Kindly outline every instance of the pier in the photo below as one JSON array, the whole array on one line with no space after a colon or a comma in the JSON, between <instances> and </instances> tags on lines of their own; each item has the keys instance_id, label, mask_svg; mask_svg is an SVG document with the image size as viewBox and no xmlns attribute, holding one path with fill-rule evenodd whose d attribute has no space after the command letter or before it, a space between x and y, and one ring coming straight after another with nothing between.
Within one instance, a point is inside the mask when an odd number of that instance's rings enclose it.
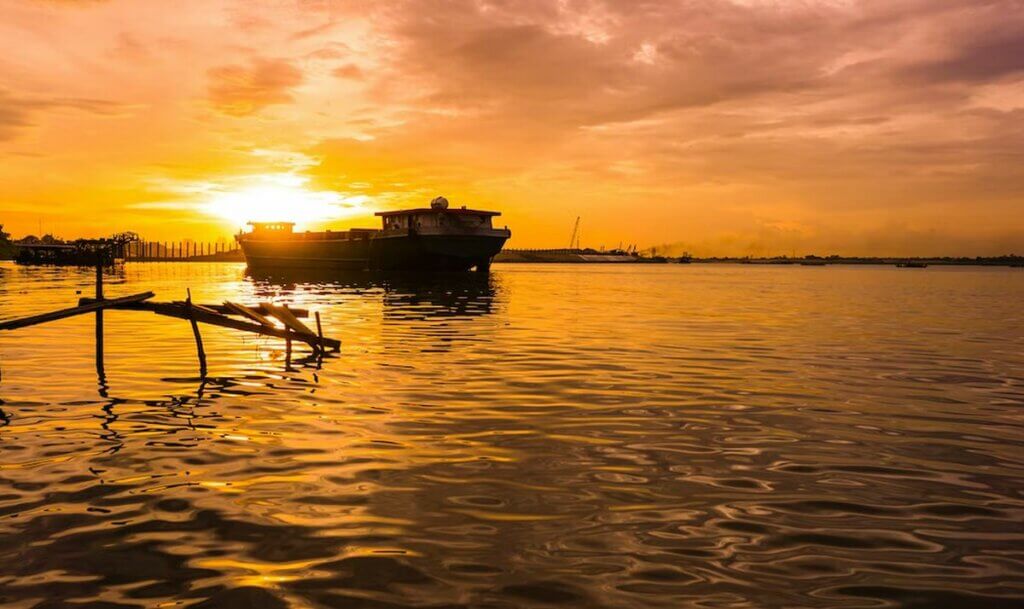
<instances>
[{"instance_id":1,"label":"pier","mask_svg":"<svg viewBox=\"0 0 1024 609\"><path fill-rule=\"evenodd\" d=\"M188 240L175 241L138 241L128 244L124 252L124 260L141 262L182 261L208 262L219 261L245 261L242 252L236 241L199 242Z\"/></svg>"}]
</instances>

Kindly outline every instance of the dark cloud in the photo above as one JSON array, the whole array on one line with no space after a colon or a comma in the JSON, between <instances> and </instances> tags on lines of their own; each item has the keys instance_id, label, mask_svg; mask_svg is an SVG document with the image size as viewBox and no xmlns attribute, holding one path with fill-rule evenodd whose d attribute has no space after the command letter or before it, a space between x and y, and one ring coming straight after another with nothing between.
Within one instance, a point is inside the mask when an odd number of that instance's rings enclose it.
<instances>
[{"instance_id":1,"label":"dark cloud","mask_svg":"<svg viewBox=\"0 0 1024 609\"><path fill-rule=\"evenodd\" d=\"M288 61L280 59L255 58L243 65L238 64L215 67L208 71L208 93L210 102L220 111L228 115L241 116L252 114L270 105L290 103L293 99L289 91L303 82L303 73Z\"/></svg>"},{"instance_id":2,"label":"dark cloud","mask_svg":"<svg viewBox=\"0 0 1024 609\"><path fill-rule=\"evenodd\" d=\"M33 116L43 112L68 109L101 116L116 116L124 113L128 107L119 103L99 99L28 96L22 97L16 96L0 89L0 141L12 139L24 128L34 125Z\"/></svg>"},{"instance_id":3,"label":"dark cloud","mask_svg":"<svg viewBox=\"0 0 1024 609\"><path fill-rule=\"evenodd\" d=\"M1001 38L976 40L956 49L951 57L914 66L908 70L908 75L917 79L935 82L985 82L1024 72L1024 27L1021 31Z\"/></svg>"}]
</instances>

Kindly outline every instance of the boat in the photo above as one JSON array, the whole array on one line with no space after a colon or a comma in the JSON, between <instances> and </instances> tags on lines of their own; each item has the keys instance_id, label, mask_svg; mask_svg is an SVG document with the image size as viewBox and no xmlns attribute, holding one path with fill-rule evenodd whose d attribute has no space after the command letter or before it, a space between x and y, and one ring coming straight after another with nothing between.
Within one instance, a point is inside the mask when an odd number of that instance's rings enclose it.
<instances>
[{"instance_id":1,"label":"boat","mask_svg":"<svg viewBox=\"0 0 1024 609\"><path fill-rule=\"evenodd\" d=\"M493 220L500 212L450 207L447 198L438 197L431 201L430 207L380 212L374 214L382 219L382 229L356 228L342 231L296 232L292 222L250 222L251 231L238 234L236 238L251 269L325 269L467 271L473 269L482 272L488 272L492 261L512 234L508 228L494 228Z\"/></svg>"},{"instance_id":2,"label":"boat","mask_svg":"<svg viewBox=\"0 0 1024 609\"><path fill-rule=\"evenodd\" d=\"M896 267L901 268L927 268L929 264L922 262L905 261L907 262L900 262L896 263Z\"/></svg>"}]
</instances>

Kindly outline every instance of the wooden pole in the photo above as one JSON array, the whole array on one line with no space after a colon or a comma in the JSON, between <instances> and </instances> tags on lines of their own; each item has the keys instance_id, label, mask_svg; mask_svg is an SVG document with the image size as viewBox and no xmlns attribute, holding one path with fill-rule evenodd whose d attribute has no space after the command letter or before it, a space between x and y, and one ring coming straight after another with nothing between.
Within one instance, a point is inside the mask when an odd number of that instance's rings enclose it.
<instances>
[{"instance_id":1,"label":"wooden pole","mask_svg":"<svg viewBox=\"0 0 1024 609\"><path fill-rule=\"evenodd\" d=\"M190 289L187 289L186 307L189 319L196 343L198 356L200 364L200 374L201 378L207 377L207 365L205 352L198 324L195 318Z\"/></svg>"},{"instance_id":2,"label":"wooden pole","mask_svg":"<svg viewBox=\"0 0 1024 609\"><path fill-rule=\"evenodd\" d=\"M96 310L95 325L95 348L96 366L98 381L101 388L105 385L104 348L103 315L102 308ZM97 302L101 303L105 303L103 285L103 266L101 254L97 251L96 270L96 284L95 289Z\"/></svg>"},{"instance_id":3,"label":"wooden pole","mask_svg":"<svg viewBox=\"0 0 1024 609\"><path fill-rule=\"evenodd\" d=\"M321 321L321 317L319 311L316 311L315 314L316 323L318 338L319 342L318 343L319 351L321 355L324 353L324 349L323 340L324 339Z\"/></svg>"},{"instance_id":4,"label":"wooden pole","mask_svg":"<svg viewBox=\"0 0 1024 609\"><path fill-rule=\"evenodd\" d=\"M106 397L107 381L106 383L104 353L104 322L103 313L102 309L96 311L95 328L95 362L98 382L101 396Z\"/></svg>"},{"instance_id":5,"label":"wooden pole","mask_svg":"<svg viewBox=\"0 0 1024 609\"><path fill-rule=\"evenodd\" d=\"M96 268L96 300L103 300L104 297L103 292L103 264L101 254L97 253Z\"/></svg>"},{"instance_id":6,"label":"wooden pole","mask_svg":"<svg viewBox=\"0 0 1024 609\"><path fill-rule=\"evenodd\" d=\"M326 353L323 342L323 332L319 313L318 310L315 314L317 325L318 339L318 343L315 349L315 353L317 360L317 368L319 369L322 365L323 360Z\"/></svg>"},{"instance_id":7,"label":"wooden pole","mask_svg":"<svg viewBox=\"0 0 1024 609\"><path fill-rule=\"evenodd\" d=\"M99 300L91 300L80 306L32 316L0 322L0 330L12 330L83 314L94 312L103 309L116 307L121 305L137 303L155 296L151 291L140 294L118 298Z\"/></svg>"},{"instance_id":8,"label":"wooden pole","mask_svg":"<svg viewBox=\"0 0 1024 609\"><path fill-rule=\"evenodd\" d=\"M270 309L270 314L277 318L288 327L298 333L313 336L313 331L300 321L297 318L288 308L287 305L275 305L267 303L266 307Z\"/></svg>"}]
</instances>

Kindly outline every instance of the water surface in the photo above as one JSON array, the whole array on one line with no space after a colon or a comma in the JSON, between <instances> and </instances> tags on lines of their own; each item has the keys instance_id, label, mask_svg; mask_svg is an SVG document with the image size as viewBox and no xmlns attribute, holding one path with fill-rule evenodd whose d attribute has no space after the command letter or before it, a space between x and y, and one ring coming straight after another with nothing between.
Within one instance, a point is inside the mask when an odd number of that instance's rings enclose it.
<instances>
[{"instance_id":1,"label":"water surface","mask_svg":"<svg viewBox=\"0 0 1024 609\"><path fill-rule=\"evenodd\" d=\"M447 275L424 279L356 274L339 280L252 278L234 264L134 263L107 277L107 297L153 289L161 300L183 299L188 287L198 302L275 300L321 311L326 333L343 341L342 353L322 363L297 361L287 370L282 342L203 326L210 373L201 379L189 324L143 312L105 312L102 361L96 359L94 315L0 334L0 605L14 607L623 607L1020 607L1024 600L1024 274L1017 269L842 267L496 265L491 276ZM91 271L27 268L0 263L0 318L67 306L94 288Z\"/></svg>"}]
</instances>

